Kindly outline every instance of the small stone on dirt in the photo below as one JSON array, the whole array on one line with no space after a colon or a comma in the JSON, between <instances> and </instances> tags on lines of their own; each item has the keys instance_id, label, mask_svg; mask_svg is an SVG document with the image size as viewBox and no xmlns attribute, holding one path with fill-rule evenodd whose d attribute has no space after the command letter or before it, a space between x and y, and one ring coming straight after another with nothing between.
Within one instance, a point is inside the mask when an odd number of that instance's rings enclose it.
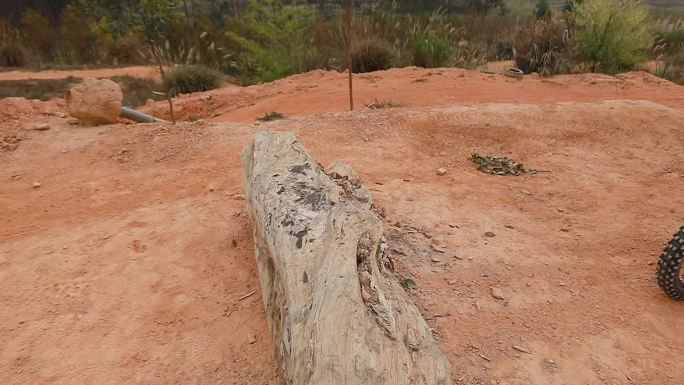
<instances>
[{"instance_id":1,"label":"small stone on dirt","mask_svg":"<svg viewBox=\"0 0 684 385\"><path fill-rule=\"evenodd\" d=\"M441 259L434 257L433 258L432 256L431 261L435 263L441 262Z\"/></svg>"},{"instance_id":2,"label":"small stone on dirt","mask_svg":"<svg viewBox=\"0 0 684 385\"><path fill-rule=\"evenodd\" d=\"M527 348L521 346L515 345L511 347L513 348L513 349L524 353L531 354L531 350Z\"/></svg>"},{"instance_id":3,"label":"small stone on dirt","mask_svg":"<svg viewBox=\"0 0 684 385\"><path fill-rule=\"evenodd\" d=\"M483 234L487 237L492 238L496 236L493 232L489 231L488 231Z\"/></svg>"},{"instance_id":4,"label":"small stone on dirt","mask_svg":"<svg viewBox=\"0 0 684 385\"><path fill-rule=\"evenodd\" d=\"M437 168L437 175L441 176L446 174L447 172L446 168L442 167L441 166L438 170Z\"/></svg>"},{"instance_id":5,"label":"small stone on dirt","mask_svg":"<svg viewBox=\"0 0 684 385\"><path fill-rule=\"evenodd\" d=\"M35 189L37 189L41 187L41 184L39 182L35 181L32 183L32 187Z\"/></svg>"},{"instance_id":6,"label":"small stone on dirt","mask_svg":"<svg viewBox=\"0 0 684 385\"><path fill-rule=\"evenodd\" d=\"M491 287L490 290L492 297L498 300L505 300L506 298L504 294L501 290L501 289L495 287Z\"/></svg>"},{"instance_id":7,"label":"small stone on dirt","mask_svg":"<svg viewBox=\"0 0 684 385\"><path fill-rule=\"evenodd\" d=\"M41 124L37 124L33 126L33 129L37 131L43 131L48 130L50 129L50 125L45 123Z\"/></svg>"},{"instance_id":8,"label":"small stone on dirt","mask_svg":"<svg viewBox=\"0 0 684 385\"><path fill-rule=\"evenodd\" d=\"M249 344L253 344L257 342L256 336L252 334L250 334L249 339Z\"/></svg>"},{"instance_id":9,"label":"small stone on dirt","mask_svg":"<svg viewBox=\"0 0 684 385\"><path fill-rule=\"evenodd\" d=\"M446 249L440 245L437 241L433 239L433 240L431 243L431 248L436 252L441 253L445 253L446 251Z\"/></svg>"}]
</instances>

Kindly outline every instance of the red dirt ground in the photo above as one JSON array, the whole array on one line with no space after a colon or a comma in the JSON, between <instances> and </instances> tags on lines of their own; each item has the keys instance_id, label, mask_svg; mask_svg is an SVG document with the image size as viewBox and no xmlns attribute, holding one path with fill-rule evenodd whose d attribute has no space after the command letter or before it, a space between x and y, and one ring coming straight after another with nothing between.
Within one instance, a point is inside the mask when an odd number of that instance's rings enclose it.
<instances>
[{"instance_id":1,"label":"red dirt ground","mask_svg":"<svg viewBox=\"0 0 684 385\"><path fill-rule=\"evenodd\" d=\"M465 71L404 69L358 76L358 102L403 101L408 107L344 112L344 75L316 72L250 88L229 88L178 99L181 117L207 119L171 125L77 126L62 117L63 104L0 99L0 192L0 384L278 384L253 255L251 229L241 192L240 151L258 128L295 130L314 157L325 165L339 158L354 166L386 214L387 230L399 272L418 283L412 294L450 362L456 384L633 384L678 385L684 383L682 363L684 304L669 299L658 289L653 272L660 251L674 230L684 223L684 89L638 72L617 78L589 75L517 80ZM468 158L472 152L508 156L548 173L506 178L479 173ZM262 124L242 124L274 109L290 116L286 120ZM51 123L48 131L33 131L33 124ZM490 288L501 290L506 300L493 299ZM435 174L438 167L448 168L445 176ZM161 112L163 103L147 107Z\"/></svg>"}]
</instances>

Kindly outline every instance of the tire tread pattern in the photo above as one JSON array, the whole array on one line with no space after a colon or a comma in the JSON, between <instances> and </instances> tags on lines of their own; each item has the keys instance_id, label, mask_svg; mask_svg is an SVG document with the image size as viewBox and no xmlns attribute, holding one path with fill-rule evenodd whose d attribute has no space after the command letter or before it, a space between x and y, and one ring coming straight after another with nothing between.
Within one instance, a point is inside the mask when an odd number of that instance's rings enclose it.
<instances>
[{"instance_id":1,"label":"tire tread pattern","mask_svg":"<svg viewBox=\"0 0 684 385\"><path fill-rule=\"evenodd\" d=\"M674 235L672 239L664 249L657 267L656 274L659 286L672 298L680 300L684 300L684 282L681 276L681 272L684 262L684 226L682 226L678 232Z\"/></svg>"}]
</instances>

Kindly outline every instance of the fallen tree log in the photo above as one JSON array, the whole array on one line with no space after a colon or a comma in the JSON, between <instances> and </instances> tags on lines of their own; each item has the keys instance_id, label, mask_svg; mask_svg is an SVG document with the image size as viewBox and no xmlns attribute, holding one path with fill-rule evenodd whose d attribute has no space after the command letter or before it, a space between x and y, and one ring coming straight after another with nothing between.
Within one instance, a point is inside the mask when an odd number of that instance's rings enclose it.
<instances>
[{"instance_id":1,"label":"fallen tree log","mask_svg":"<svg viewBox=\"0 0 684 385\"><path fill-rule=\"evenodd\" d=\"M267 316L283 383L290 385L411 385L452 384L449 362L439 351L427 324L396 279L380 220L371 211L370 194L361 186L352 168L340 163L336 164L326 173L308 154L292 132L261 131L243 153L244 185L248 207L253 225L256 258Z\"/></svg>"}]
</instances>

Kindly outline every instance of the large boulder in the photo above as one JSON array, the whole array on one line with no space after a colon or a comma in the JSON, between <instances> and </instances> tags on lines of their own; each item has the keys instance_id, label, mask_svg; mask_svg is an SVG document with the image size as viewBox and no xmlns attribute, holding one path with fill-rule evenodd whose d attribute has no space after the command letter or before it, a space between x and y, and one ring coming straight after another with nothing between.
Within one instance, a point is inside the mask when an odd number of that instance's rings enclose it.
<instances>
[{"instance_id":1,"label":"large boulder","mask_svg":"<svg viewBox=\"0 0 684 385\"><path fill-rule=\"evenodd\" d=\"M107 124L116 123L121 112L123 96L122 90L118 84L108 79L103 79L85 78L83 82L71 88L66 94L67 108L70 115L88 124Z\"/></svg>"}]
</instances>

